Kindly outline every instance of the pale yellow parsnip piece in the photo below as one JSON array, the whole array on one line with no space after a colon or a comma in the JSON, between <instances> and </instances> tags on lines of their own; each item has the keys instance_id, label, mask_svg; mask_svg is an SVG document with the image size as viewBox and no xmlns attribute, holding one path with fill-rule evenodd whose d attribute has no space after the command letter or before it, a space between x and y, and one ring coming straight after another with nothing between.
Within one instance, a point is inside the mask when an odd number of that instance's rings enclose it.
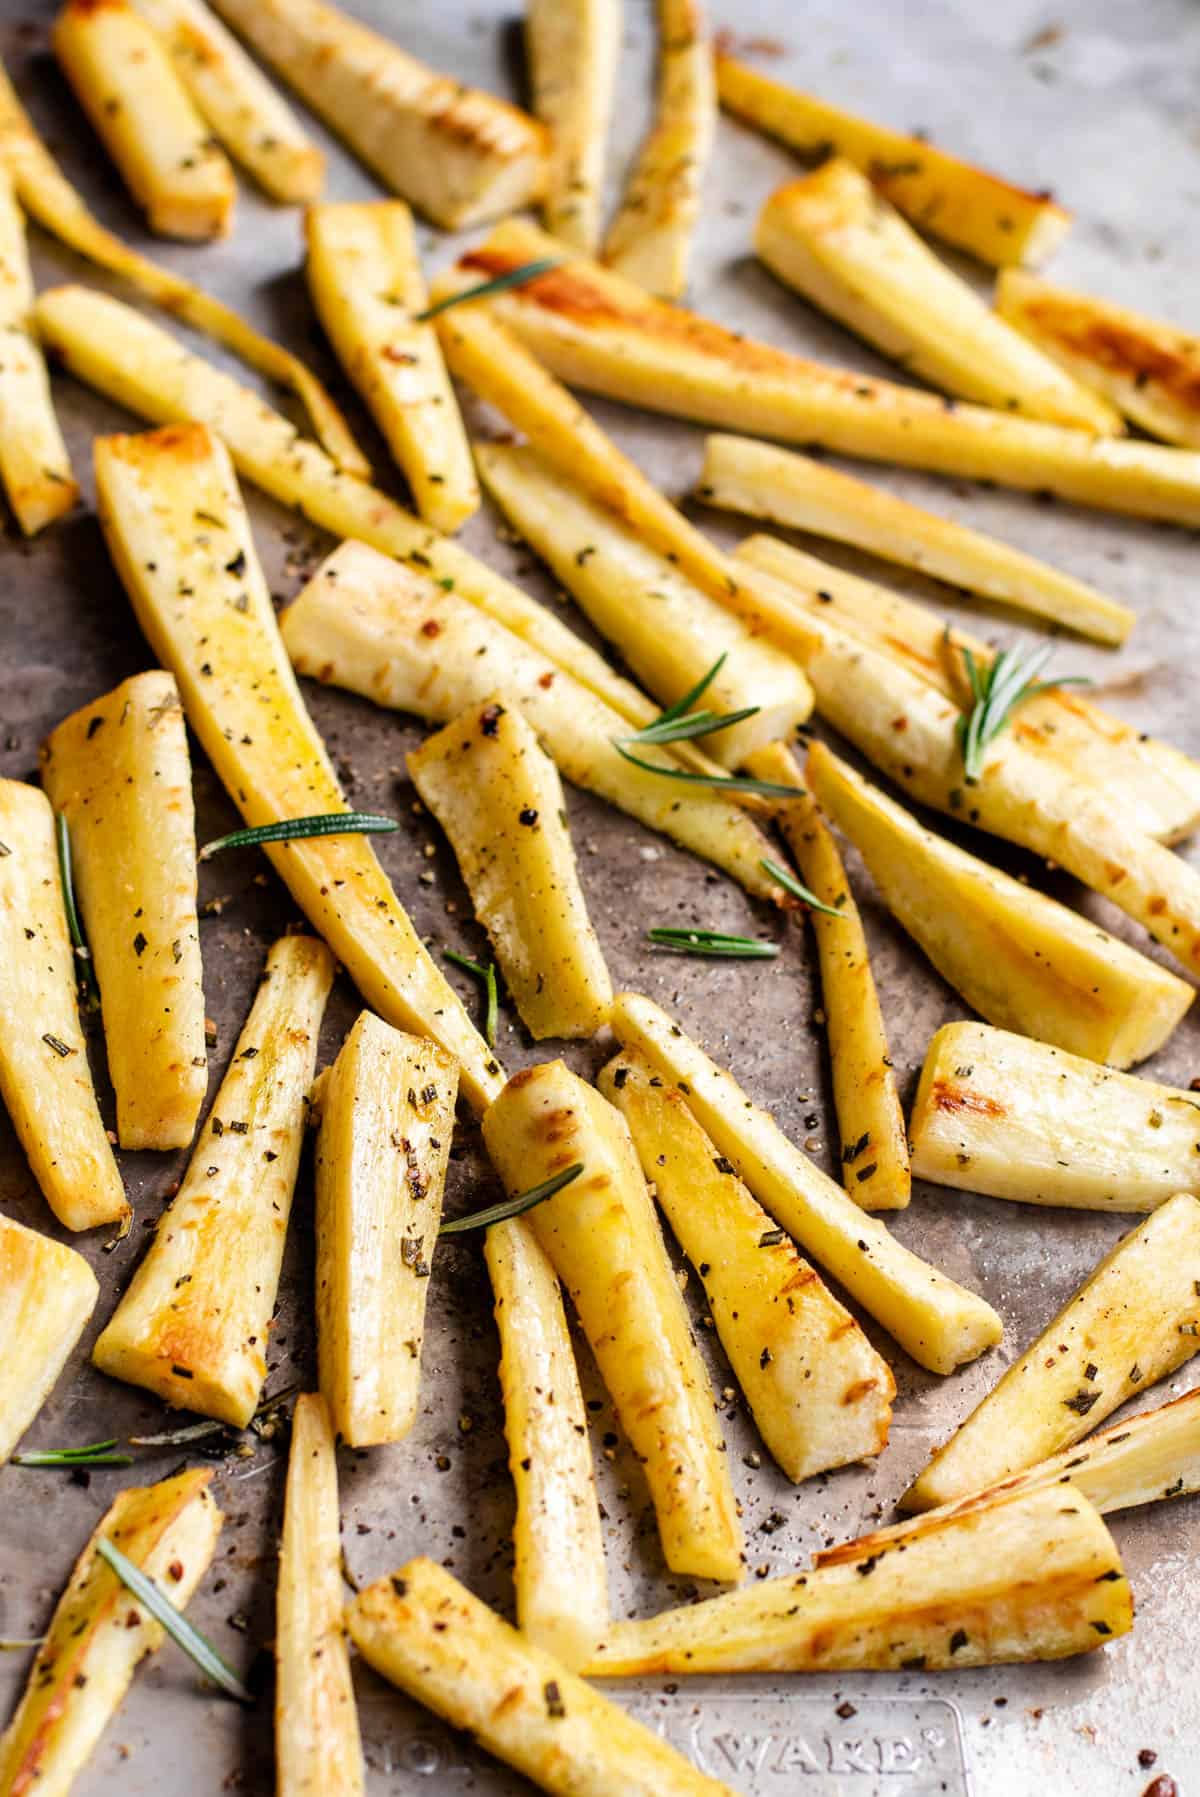
<instances>
[{"instance_id":1,"label":"pale yellow parsnip piece","mask_svg":"<svg viewBox=\"0 0 1200 1797\"><path fill-rule=\"evenodd\" d=\"M0 1217L0 1465L4 1464L47 1399L94 1308L99 1292L98 1282L84 1258L70 1248L7 1217Z\"/></svg>"},{"instance_id":2,"label":"pale yellow parsnip piece","mask_svg":"<svg viewBox=\"0 0 1200 1797\"><path fill-rule=\"evenodd\" d=\"M31 326L34 290L23 218L10 174L0 159L0 435L0 478L16 521L25 536L33 535L75 506L79 492L55 412L43 353Z\"/></svg>"}]
</instances>

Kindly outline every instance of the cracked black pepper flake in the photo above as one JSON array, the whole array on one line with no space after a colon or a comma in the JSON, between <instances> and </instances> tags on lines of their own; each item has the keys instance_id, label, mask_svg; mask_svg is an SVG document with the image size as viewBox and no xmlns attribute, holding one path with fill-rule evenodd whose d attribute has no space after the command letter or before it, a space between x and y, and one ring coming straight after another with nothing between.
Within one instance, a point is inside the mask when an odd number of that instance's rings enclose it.
<instances>
[{"instance_id":1,"label":"cracked black pepper flake","mask_svg":"<svg viewBox=\"0 0 1200 1797\"><path fill-rule=\"evenodd\" d=\"M623 1088L627 1082L629 1076L630 1068L622 1066L616 1069L613 1076L613 1084L615 1088L619 1090Z\"/></svg>"},{"instance_id":2,"label":"cracked black pepper flake","mask_svg":"<svg viewBox=\"0 0 1200 1797\"><path fill-rule=\"evenodd\" d=\"M714 1157L713 1164L717 1171L723 1175L734 1175L735 1169L732 1163L723 1155L718 1155Z\"/></svg>"},{"instance_id":3,"label":"cracked black pepper flake","mask_svg":"<svg viewBox=\"0 0 1200 1797\"><path fill-rule=\"evenodd\" d=\"M548 1717L552 1719L563 1719L566 1714L566 1707L561 1692L560 1686L556 1680L550 1680L545 1683L543 1691Z\"/></svg>"},{"instance_id":4,"label":"cracked black pepper flake","mask_svg":"<svg viewBox=\"0 0 1200 1797\"><path fill-rule=\"evenodd\" d=\"M398 1576L392 1576L391 1581L392 1588L395 1595L402 1599L406 1597L408 1588L407 1581Z\"/></svg>"},{"instance_id":5,"label":"cracked black pepper flake","mask_svg":"<svg viewBox=\"0 0 1200 1797\"><path fill-rule=\"evenodd\" d=\"M518 820L521 825L527 827L533 827L538 823L539 813L536 808L526 806L519 812Z\"/></svg>"}]
</instances>

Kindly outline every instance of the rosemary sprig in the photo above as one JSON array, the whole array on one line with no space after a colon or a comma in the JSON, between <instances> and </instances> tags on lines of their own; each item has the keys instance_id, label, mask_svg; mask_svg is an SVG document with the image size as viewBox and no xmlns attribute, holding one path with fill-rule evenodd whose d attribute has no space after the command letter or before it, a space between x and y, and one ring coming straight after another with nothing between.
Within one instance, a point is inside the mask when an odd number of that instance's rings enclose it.
<instances>
[{"instance_id":1,"label":"rosemary sprig","mask_svg":"<svg viewBox=\"0 0 1200 1797\"><path fill-rule=\"evenodd\" d=\"M780 951L776 944L755 939L708 930L666 927L654 927L647 931L647 938L657 946L679 953L713 958L768 959L777 957Z\"/></svg>"},{"instance_id":2,"label":"rosemary sprig","mask_svg":"<svg viewBox=\"0 0 1200 1797\"><path fill-rule=\"evenodd\" d=\"M441 1224L439 1235L449 1235L486 1227L520 1215L553 1196L575 1180L584 1170L582 1163L575 1163L537 1186L515 1197L457 1219Z\"/></svg>"},{"instance_id":3,"label":"rosemary sprig","mask_svg":"<svg viewBox=\"0 0 1200 1797\"><path fill-rule=\"evenodd\" d=\"M0 1652L12 1652L25 1650L42 1645L47 1637L42 1637L21 1639L17 1638L0 1638Z\"/></svg>"},{"instance_id":4,"label":"rosemary sprig","mask_svg":"<svg viewBox=\"0 0 1200 1797\"><path fill-rule=\"evenodd\" d=\"M156 1434L128 1438L130 1446L142 1448L153 1448L171 1446L185 1446L221 1433L245 1434L233 1425L214 1419L208 1419ZM262 1434L261 1424L270 1418L299 1388L298 1382L293 1382L264 1397L256 1408L248 1428L257 1434Z\"/></svg>"},{"instance_id":5,"label":"rosemary sprig","mask_svg":"<svg viewBox=\"0 0 1200 1797\"><path fill-rule=\"evenodd\" d=\"M695 773L646 761L631 753L620 739L613 738L613 745L625 760L647 772L681 782L695 784L720 791L793 799L797 796L795 786L733 775L721 776Z\"/></svg>"},{"instance_id":6,"label":"rosemary sprig","mask_svg":"<svg viewBox=\"0 0 1200 1797\"><path fill-rule=\"evenodd\" d=\"M970 647L959 643L972 697L972 706L957 721L957 731L967 784L978 783L987 749L1008 724L1016 707L1037 693L1055 687L1092 684L1087 677L1062 677L1049 682L1037 679L1053 654L1054 644L1044 644L1025 654L1016 645L999 651L988 668L981 669Z\"/></svg>"},{"instance_id":7,"label":"rosemary sprig","mask_svg":"<svg viewBox=\"0 0 1200 1797\"><path fill-rule=\"evenodd\" d=\"M727 653L722 654L691 690L625 741L635 745L660 745L703 737L727 728L757 714L761 708L755 706L727 714L720 714L706 708L696 711L692 709L719 673L727 658Z\"/></svg>"},{"instance_id":8,"label":"rosemary sprig","mask_svg":"<svg viewBox=\"0 0 1200 1797\"><path fill-rule=\"evenodd\" d=\"M78 968L78 976L88 1010L99 1008L99 993L90 952L83 934L78 914L74 891L71 850L67 819L61 811L55 814L56 841L64 906L70 938Z\"/></svg>"},{"instance_id":9,"label":"rosemary sprig","mask_svg":"<svg viewBox=\"0 0 1200 1797\"><path fill-rule=\"evenodd\" d=\"M133 1456L112 1452L117 1446L117 1437L106 1440L77 1448L36 1450L11 1455L11 1464L28 1467L127 1467L134 1464Z\"/></svg>"},{"instance_id":10,"label":"rosemary sprig","mask_svg":"<svg viewBox=\"0 0 1200 1797\"><path fill-rule=\"evenodd\" d=\"M495 964L489 963L486 967L455 951L444 950L445 958L473 975L483 983L486 1001L484 1028L484 1037L489 1047L495 1046L498 1023L498 990Z\"/></svg>"},{"instance_id":11,"label":"rosemary sprig","mask_svg":"<svg viewBox=\"0 0 1200 1797\"><path fill-rule=\"evenodd\" d=\"M256 1700L214 1647L184 1616L143 1572L106 1536L97 1539L97 1551L132 1593L213 1683L244 1704L251 1705Z\"/></svg>"},{"instance_id":12,"label":"rosemary sprig","mask_svg":"<svg viewBox=\"0 0 1200 1797\"><path fill-rule=\"evenodd\" d=\"M283 820L260 826L240 829L206 843L198 852L198 860L203 862L225 849L319 837L327 835L389 833L400 828L396 819L376 814L350 811L341 813L327 813Z\"/></svg>"},{"instance_id":13,"label":"rosemary sprig","mask_svg":"<svg viewBox=\"0 0 1200 1797\"><path fill-rule=\"evenodd\" d=\"M414 315L413 322L427 322L450 308L466 302L485 298L525 284L558 266L556 259L537 259L517 266L481 283L446 296Z\"/></svg>"},{"instance_id":14,"label":"rosemary sprig","mask_svg":"<svg viewBox=\"0 0 1200 1797\"><path fill-rule=\"evenodd\" d=\"M792 896L798 899L811 910L835 917L841 918L844 914L840 908L824 903L788 869L771 858L764 858L759 862L763 870Z\"/></svg>"}]
</instances>

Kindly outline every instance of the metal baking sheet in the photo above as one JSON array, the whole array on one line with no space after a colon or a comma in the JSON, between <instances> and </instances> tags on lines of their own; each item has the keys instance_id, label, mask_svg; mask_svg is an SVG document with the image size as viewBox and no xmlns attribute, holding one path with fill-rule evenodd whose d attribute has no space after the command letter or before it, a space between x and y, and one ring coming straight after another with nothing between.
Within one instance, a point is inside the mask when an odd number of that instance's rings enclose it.
<instances>
[{"instance_id":1,"label":"metal baking sheet","mask_svg":"<svg viewBox=\"0 0 1200 1797\"><path fill-rule=\"evenodd\" d=\"M712 2L717 18L774 71L903 127L920 129L1029 185L1052 184L1079 214L1054 269L1065 279L1195 325L1200 288L1200 13L1191 0L939 0ZM1141 1792L1161 1773L1200 1790L1200 1700L1189 1642L1200 1547L1200 1511L1194 1499L1113 1520L1139 1604L1136 1630L1106 1651L1061 1666L865 1677L651 1683L615 1694L737 1789L749 1795L1075 1797ZM664 1002L830 1168L832 1117L811 952L802 931L767 916L728 882L584 794L570 792L570 815L591 910L616 980ZM738 1397L725 1403L725 1424L753 1567L784 1574L814 1549L883 1518L925 1457L1050 1317L1129 1220L1032 1209L925 1188L893 1225L901 1239L989 1298L1005 1316L1005 1345L947 1381L918 1370L884 1340L900 1386L892 1442L880 1461L791 1487L764 1457ZM442 1247L433 1280L420 1424L403 1445L341 1457L346 1557L357 1578L372 1579L419 1549L445 1561L488 1601L509 1608L512 1516L488 1289L477 1243ZM1197 753L1195 537L979 488L877 470L880 482L1038 551L1135 606L1139 629L1119 658L1069 643L1057 664L1108 684L1114 710ZM64 714L150 662L87 506L28 546L7 531L0 595L0 772L32 778L40 739ZM4 2L0 40L25 98L67 169L108 224L207 285L304 354L343 391L303 292L299 213L269 208L244 184L233 240L206 250L150 242L46 51L50 6ZM248 1714L202 1687L188 1662L170 1647L142 1673L78 1785L85 1797L273 1789L270 1699ZM884 371L869 351L776 286L749 253L755 209L794 166L783 152L725 119L711 172L692 297L729 324L864 370ZM483 947L446 845L412 806L403 760L419 729L342 693L309 689L308 698L356 801L405 819L379 851L432 946ZM226 1530L192 1613L234 1662L255 1676L269 1648L284 1462L279 1439L218 1464ZM128 1473L66 1474L9 1467L0 1473L0 1638L39 1634L81 1543ZM90 1370L86 1352L128 1278L185 1156L122 1156L137 1223L125 1243L82 1242L104 1287L94 1325L30 1434L36 1445L75 1443L162 1427L159 1404ZM203 869L205 984L218 1035L211 1080L221 1076L268 944L294 913L261 858L229 856ZM529 1788L358 1669L371 1793L515 1793ZM521 91L515 8L487 0L355 0L355 9L440 67L504 93ZM614 1611L645 1613L696 1589L664 1572L644 1485L583 1351L605 1505ZM857 883L906 1101L933 1030L964 1011L858 879ZM300 1179L273 1355L272 1385L314 1381L310 1169ZM682 921L777 935L786 945L776 964L723 966L655 957L642 942L648 923ZM597 416L669 492L684 492L699 469L700 430L596 403ZM612 170L622 169L648 116L653 34L649 0L629 0ZM278 598L288 599L328 542L250 491L256 538ZM59 411L90 496L90 438L131 421L66 378L55 380ZM54 1227L5 1120L0 1119L0 1201L5 1213L50 1231ZM485 512L464 533L471 548L554 604L551 585ZM484 1203L491 1186L474 1127L460 1124L449 1204ZM1184 1085L1200 1071L1198 1023L1189 1018L1147 1072ZM1114 925L1115 914L1034 862L993 844L987 852ZM198 827L207 838L235 821L211 771L197 759ZM331 194L372 194L372 181L314 124L329 153ZM97 276L35 233L39 283ZM343 980L328 1009L321 1050L330 1059L359 1002ZM500 1047L510 1069L542 1058L506 1008ZM25 1673L24 1656L0 1653L0 1707L6 1714ZM393 482L380 442L345 396L385 485ZM885 577L957 615L945 592L893 572ZM149 1478L173 1469L179 1452L165 1451L139 1468ZM593 1071L605 1049L573 1046L570 1064ZM730 1381L710 1336L703 1337L719 1390ZM431 260L449 256L449 240L422 229ZM1014 620L991 613L987 629L1011 639ZM1190 1384L1187 1368L1153 1402Z\"/></svg>"}]
</instances>

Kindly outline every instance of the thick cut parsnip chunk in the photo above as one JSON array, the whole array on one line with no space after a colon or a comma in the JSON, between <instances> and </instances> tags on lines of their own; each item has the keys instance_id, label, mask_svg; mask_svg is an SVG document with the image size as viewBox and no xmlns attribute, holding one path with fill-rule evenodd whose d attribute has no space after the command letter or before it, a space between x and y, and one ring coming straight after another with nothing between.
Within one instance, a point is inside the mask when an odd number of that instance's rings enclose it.
<instances>
[{"instance_id":1,"label":"thick cut parsnip chunk","mask_svg":"<svg viewBox=\"0 0 1200 1797\"><path fill-rule=\"evenodd\" d=\"M411 490L419 514L436 530L453 534L479 507L479 491L463 423L432 324L414 322L428 300L415 242L411 213L404 201L326 203L310 207L306 216L307 278L315 309L348 375L362 394Z\"/></svg>"},{"instance_id":2,"label":"thick cut parsnip chunk","mask_svg":"<svg viewBox=\"0 0 1200 1797\"><path fill-rule=\"evenodd\" d=\"M730 1787L695 1770L671 1745L573 1675L561 1662L519 1634L430 1559L415 1559L362 1592L346 1611L347 1628L357 1648L375 1670L556 1797L736 1797Z\"/></svg>"},{"instance_id":3,"label":"thick cut parsnip chunk","mask_svg":"<svg viewBox=\"0 0 1200 1797\"><path fill-rule=\"evenodd\" d=\"M982 298L928 248L867 178L848 161L834 157L811 174L775 191L762 206L756 225L755 246L759 258L782 281L918 377L954 395L1005 411L1111 436L1124 430L1119 413L1074 379L996 315Z\"/></svg>"},{"instance_id":4,"label":"thick cut parsnip chunk","mask_svg":"<svg viewBox=\"0 0 1200 1797\"><path fill-rule=\"evenodd\" d=\"M23 218L16 199L12 179L0 159L0 439L0 478L17 524L25 535L32 536L74 506L80 494L55 412L42 350L30 326L34 292Z\"/></svg>"},{"instance_id":5,"label":"thick cut parsnip chunk","mask_svg":"<svg viewBox=\"0 0 1200 1797\"><path fill-rule=\"evenodd\" d=\"M918 1176L944 1185L1028 1203L1117 1211L1149 1211L1182 1190L1200 1195L1200 1099L1196 1095L1100 1066L1041 1041L1027 1039L981 1023L953 1023L937 1031L928 1050L910 1122L914 1167Z\"/></svg>"},{"instance_id":6,"label":"thick cut parsnip chunk","mask_svg":"<svg viewBox=\"0 0 1200 1797\"><path fill-rule=\"evenodd\" d=\"M92 1352L101 1371L155 1391L164 1401L244 1427L254 1413L267 1372L267 1349L291 1204L307 1117L319 1027L334 973L334 961L325 946L309 936L287 936L276 942L268 956L263 980L177 1195L158 1223L153 1243Z\"/></svg>"},{"instance_id":7,"label":"thick cut parsnip chunk","mask_svg":"<svg viewBox=\"0 0 1200 1797\"><path fill-rule=\"evenodd\" d=\"M895 1387L891 1372L858 1325L724 1161L677 1089L664 1085L642 1053L627 1049L614 1058L599 1075L598 1087L626 1119L645 1173L677 1239L700 1275L716 1329L766 1444L786 1475L794 1481L880 1452L886 1444Z\"/></svg>"},{"instance_id":8,"label":"thick cut parsnip chunk","mask_svg":"<svg viewBox=\"0 0 1200 1797\"><path fill-rule=\"evenodd\" d=\"M230 156L251 174L271 199L295 205L317 199L324 182L324 156L302 129L292 110L203 0L132 0L133 5L165 44L177 74L203 118Z\"/></svg>"},{"instance_id":9,"label":"thick cut parsnip chunk","mask_svg":"<svg viewBox=\"0 0 1200 1797\"><path fill-rule=\"evenodd\" d=\"M919 227L993 265L1036 264L1046 258L1066 234L1071 216L1047 194L1026 191L919 139L860 118L765 75L729 55L717 53L716 72L719 100L724 108L804 155L844 158L865 173L881 194Z\"/></svg>"},{"instance_id":10,"label":"thick cut parsnip chunk","mask_svg":"<svg viewBox=\"0 0 1200 1797\"><path fill-rule=\"evenodd\" d=\"M132 195L156 234L193 240L208 240L227 235L232 226L237 187L230 163L213 139L178 75L166 47L130 0L67 0L54 22L53 47L59 64Z\"/></svg>"},{"instance_id":11,"label":"thick cut parsnip chunk","mask_svg":"<svg viewBox=\"0 0 1200 1797\"><path fill-rule=\"evenodd\" d=\"M611 116L622 23L622 0L529 0L525 10L525 41L530 70L533 112L548 129L547 173L542 208L546 228L579 250L594 252L598 239L603 198L605 152Z\"/></svg>"},{"instance_id":12,"label":"thick cut parsnip chunk","mask_svg":"<svg viewBox=\"0 0 1200 1797\"><path fill-rule=\"evenodd\" d=\"M668 300L678 299L686 291L694 237L699 219L703 182L715 138L717 105L711 50L700 0L658 0L660 46L656 116L629 175L619 210L606 236L602 259L651 293ZM580 242L576 247L587 251L593 246ZM548 217L547 229L556 229Z\"/></svg>"},{"instance_id":13,"label":"thick cut parsnip chunk","mask_svg":"<svg viewBox=\"0 0 1200 1797\"><path fill-rule=\"evenodd\" d=\"M723 428L805 446L815 444L846 454L1029 490L1052 492L1077 502L1187 524L1200 523L1200 454L1093 434L964 403L950 407L936 395L816 362L734 332L703 316L655 299L629 280L587 261L525 221L510 220L461 258L458 267L480 279L505 274L537 257L558 257L558 266L488 301L558 378L625 403Z\"/></svg>"},{"instance_id":14,"label":"thick cut parsnip chunk","mask_svg":"<svg viewBox=\"0 0 1200 1797\"><path fill-rule=\"evenodd\" d=\"M98 1107L76 1001L76 967L66 919L52 810L42 791L14 780L0 783L0 1094L43 1194L60 1222L74 1231L127 1220L130 1210Z\"/></svg>"},{"instance_id":15,"label":"thick cut parsnip chunk","mask_svg":"<svg viewBox=\"0 0 1200 1797\"><path fill-rule=\"evenodd\" d=\"M996 288L996 312L1079 381L1087 385L1148 433L1180 446L1200 449L1200 337L1117 304L1063 288L1012 269L1002 276Z\"/></svg>"},{"instance_id":16,"label":"thick cut parsnip chunk","mask_svg":"<svg viewBox=\"0 0 1200 1797\"><path fill-rule=\"evenodd\" d=\"M532 1228L572 1298L623 1427L644 1469L658 1519L664 1557L673 1572L736 1581L742 1566L742 1536L711 1391L626 1122L610 1104L558 1061L516 1073L484 1116L484 1141L508 1193L514 1196L578 1161L584 1170L564 1191L529 1212Z\"/></svg>"},{"instance_id":17,"label":"thick cut parsnip chunk","mask_svg":"<svg viewBox=\"0 0 1200 1797\"><path fill-rule=\"evenodd\" d=\"M528 447L479 444L475 454L485 486L511 522L581 606L598 630L612 641L644 687L667 706L687 695L723 657L722 665L704 692L704 703L722 714L750 708L754 714L706 739L707 751L724 766L737 766L755 748L788 735L812 713L812 690L796 662L770 643L754 638L741 619L698 587L612 513Z\"/></svg>"},{"instance_id":18,"label":"thick cut parsnip chunk","mask_svg":"<svg viewBox=\"0 0 1200 1797\"><path fill-rule=\"evenodd\" d=\"M1069 1489L1038 1489L970 1511L913 1522L895 1536L863 1538L855 1557L639 1621L618 1624L587 1670L591 1676L674 1673L904 1670L937 1671L1001 1663L1059 1659L1090 1651L1133 1626L1133 1600L1116 1546L1099 1515L1079 1492Z\"/></svg>"},{"instance_id":19,"label":"thick cut parsnip chunk","mask_svg":"<svg viewBox=\"0 0 1200 1797\"><path fill-rule=\"evenodd\" d=\"M440 1222L444 1180L453 1131L459 1069L451 1056L435 1043L401 1033L368 1012L361 1013L322 1084L316 1158L317 1325L320 1387L336 1432L351 1446L362 1447L403 1439L415 1421L428 1280Z\"/></svg>"},{"instance_id":20,"label":"thick cut parsnip chunk","mask_svg":"<svg viewBox=\"0 0 1200 1797\"><path fill-rule=\"evenodd\" d=\"M797 797L780 808L777 818L806 886L822 904L835 908L836 915L812 909L810 920L817 943L822 999L840 1141L842 1177L847 1191L865 1211L905 1209L911 1199L908 1144L883 1015L872 970L862 920L836 844L812 796L799 777L793 757L781 742L759 751L748 762L748 771L760 779L797 787Z\"/></svg>"},{"instance_id":21,"label":"thick cut parsnip chunk","mask_svg":"<svg viewBox=\"0 0 1200 1797\"><path fill-rule=\"evenodd\" d=\"M120 1493L101 1520L75 1566L34 1661L20 1705L0 1742L0 1789L13 1797L36 1790L38 1797L65 1797L125 1696L140 1661L163 1643L164 1631L97 1551L97 1540L106 1538L142 1571L174 1606L183 1610L209 1566L223 1518L207 1490L213 1471L190 1469L149 1487L130 1487Z\"/></svg>"},{"instance_id":22,"label":"thick cut parsnip chunk","mask_svg":"<svg viewBox=\"0 0 1200 1797\"><path fill-rule=\"evenodd\" d=\"M108 1068L115 1092L118 1136L123 1149L172 1149L189 1145L208 1085L198 917L195 829L190 760L179 693L169 672L139 674L69 717L53 731L42 749L42 778L47 795L68 826L76 893L101 994Z\"/></svg>"},{"instance_id":23,"label":"thick cut parsnip chunk","mask_svg":"<svg viewBox=\"0 0 1200 1797\"><path fill-rule=\"evenodd\" d=\"M463 229L525 206L540 195L545 181L545 133L540 125L516 107L426 67L387 38L321 0L215 0L219 12L383 182L446 230Z\"/></svg>"},{"instance_id":24,"label":"thick cut parsnip chunk","mask_svg":"<svg viewBox=\"0 0 1200 1797\"><path fill-rule=\"evenodd\" d=\"M608 1601L602 1531L584 1402L557 1275L526 1218L516 1217L492 1226L485 1235L485 1254L494 1296L495 1319L501 1343L500 1375L509 1466L516 1493L514 1585L518 1626L527 1639L574 1670L591 1657L608 1624Z\"/></svg>"},{"instance_id":25,"label":"thick cut parsnip chunk","mask_svg":"<svg viewBox=\"0 0 1200 1797\"><path fill-rule=\"evenodd\" d=\"M721 795L638 768L620 756L613 740L629 737L628 725L615 711L491 617L420 572L389 561L361 543L347 542L329 557L283 616L283 639L298 671L357 691L377 702L441 723L488 703L497 689L516 703L567 779L594 792L723 869L757 896L777 897L780 891L760 867L770 845L750 816ZM681 766L668 748L647 747L635 751L641 759L671 769Z\"/></svg>"},{"instance_id":26,"label":"thick cut parsnip chunk","mask_svg":"<svg viewBox=\"0 0 1200 1797\"><path fill-rule=\"evenodd\" d=\"M659 1074L683 1091L691 1112L763 1207L899 1341L912 1357L932 1371L947 1373L1000 1340L1003 1325L991 1306L921 1260L895 1240L879 1220L864 1213L819 1167L789 1141L771 1116L754 1104L730 1074L719 1067L651 999L629 992L616 994L609 1021L623 1047L639 1049Z\"/></svg>"},{"instance_id":27,"label":"thick cut parsnip chunk","mask_svg":"<svg viewBox=\"0 0 1200 1797\"><path fill-rule=\"evenodd\" d=\"M1194 998L1192 987L1074 911L936 835L820 744L811 744L807 771L819 805L858 850L885 903L943 976L987 1021L1095 1061L1126 1067L1161 1048Z\"/></svg>"},{"instance_id":28,"label":"thick cut parsnip chunk","mask_svg":"<svg viewBox=\"0 0 1200 1797\"><path fill-rule=\"evenodd\" d=\"M364 1788L364 1768L343 1617L340 1525L334 1431L322 1396L302 1393L293 1410L276 1604L275 1660L276 1664L275 1731L278 1797L359 1797Z\"/></svg>"},{"instance_id":29,"label":"thick cut parsnip chunk","mask_svg":"<svg viewBox=\"0 0 1200 1797\"><path fill-rule=\"evenodd\" d=\"M100 1289L86 1261L75 1251L8 1218L0 1216L0 1465L4 1464L49 1395L94 1308Z\"/></svg>"},{"instance_id":30,"label":"thick cut parsnip chunk","mask_svg":"<svg viewBox=\"0 0 1200 1797\"><path fill-rule=\"evenodd\" d=\"M419 796L449 837L476 915L488 933L502 973L522 1019L534 1037L591 1037L606 1020L612 994L611 982L580 886L559 773L519 708L499 693L480 707L472 707L407 756L407 767Z\"/></svg>"},{"instance_id":31,"label":"thick cut parsnip chunk","mask_svg":"<svg viewBox=\"0 0 1200 1797\"><path fill-rule=\"evenodd\" d=\"M249 826L348 809L325 748L308 715L285 653L228 452L203 426L180 426L140 436L98 439L95 452L100 516L110 552L154 653L176 676L188 719ZM366 836L349 834L268 845L266 852L293 895L377 1012L389 1021L440 1042L462 1062L464 1091L478 1108L503 1083L498 1065L412 926Z\"/></svg>"},{"instance_id":32,"label":"thick cut parsnip chunk","mask_svg":"<svg viewBox=\"0 0 1200 1797\"><path fill-rule=\"evenodd\" d=\"M1200 1200L1180 1192L1140 1223L1105 1256L1082 1287L933 1458L902 1500L906 1509L927 1510L996 1482L1072 1445L1146 1383L1153 1383L1178 1367L1200 1348Z\"/></svg>"}]
</instances>

